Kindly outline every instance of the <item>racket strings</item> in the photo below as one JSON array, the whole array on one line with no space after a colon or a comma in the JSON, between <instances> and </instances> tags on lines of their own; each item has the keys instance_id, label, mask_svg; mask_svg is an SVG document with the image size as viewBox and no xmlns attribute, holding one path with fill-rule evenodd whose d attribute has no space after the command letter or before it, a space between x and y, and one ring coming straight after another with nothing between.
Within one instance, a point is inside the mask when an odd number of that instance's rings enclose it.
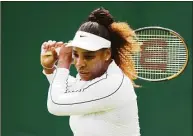
<instances>
[{"instance_id":1,"label":"racket strings","mask_svg":"<svg viewBox=\"0 0 193 136\"><path fill-rule=\"evenodd\" d=\"M149 79L157 79L166 78L173 75L177 73L183 68L185 63L186 63L187 57L186 49L182 40L168 31L165 31L157 29L153 30L149 30L147 29L146 31L142 31L136 32L138 39L138 41L144 43L141 46L142 51L140 53L132 54L132 59L134 60L135 64L135 68L137 72L138 76L143 77Z\"/></svg>"}]
</instances>

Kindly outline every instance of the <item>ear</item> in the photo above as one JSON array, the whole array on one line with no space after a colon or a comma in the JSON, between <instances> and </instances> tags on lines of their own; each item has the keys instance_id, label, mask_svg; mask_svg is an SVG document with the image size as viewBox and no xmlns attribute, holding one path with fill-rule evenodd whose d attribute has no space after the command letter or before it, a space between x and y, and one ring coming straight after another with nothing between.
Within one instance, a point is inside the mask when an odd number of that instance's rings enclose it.
<instances>
[{"instance_id":1,"label":"ear","mask_svg":"<svg viewBox=\"0 0 193 136\"><path fill-rule=\"evenodd\" d=\"M109 61L111 58L111 49L109 48L105 50L105 52L104 57L105 61Z\"/></svg>"}]
</instances>

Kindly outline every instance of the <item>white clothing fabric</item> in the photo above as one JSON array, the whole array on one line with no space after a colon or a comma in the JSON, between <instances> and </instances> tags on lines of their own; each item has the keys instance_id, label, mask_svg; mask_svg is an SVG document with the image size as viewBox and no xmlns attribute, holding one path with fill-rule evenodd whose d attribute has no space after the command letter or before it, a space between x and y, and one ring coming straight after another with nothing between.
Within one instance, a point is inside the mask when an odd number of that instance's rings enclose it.
<instances>
[{"instance_id":1,"label":"white clothing fabric","mask_svg":"<svg viewBox=\"0 0 193 136\"><path fill-rule=\"evenodd\" d=\"M52 114L58 116L70 116L70 126L75 136L140 136L140 131L138 113L137 99L132 83L128 77L124 75L120 68L116 64L113 60L107 70L102 76L94 79L90 81L81 81L79 74L75 78L69 75L69 70L64 68L57 68L53 74L46 75L47 79L49 80L50 84L47 103L48 111Z\"/></svg>"}]
</instances>

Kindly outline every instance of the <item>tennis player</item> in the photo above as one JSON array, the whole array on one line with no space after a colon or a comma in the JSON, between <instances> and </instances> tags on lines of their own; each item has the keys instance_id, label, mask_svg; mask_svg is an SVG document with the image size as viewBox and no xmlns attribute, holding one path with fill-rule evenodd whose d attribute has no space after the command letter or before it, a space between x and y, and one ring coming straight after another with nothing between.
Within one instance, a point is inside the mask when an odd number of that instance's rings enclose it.
<instances>
[{"instance_id":1,"label":"tennis player","mask_svg":"<svg viewBox=\"0 0 193 136\"><path fill-rule=\"evenodd\" d=\"M132 29L124 22L115 22L109 11L103 8L98 8L89 15L87 22L82 24L76 33L72 41L66 44L62 42L50 41L42 43L41 63L43 67L43 72L46 76L50 84L48 95L47 104L48 111L52 114L58 116L70 116L70 126L73 132L74 136L140 136L140 131L138 113L137 98L134 89L135 70L132 58L128 58L129 54L139 51L139 47L133 38L135 35ZM72 60L78 72L76 78L70 75L70 71L69 70L72 63ZM57 59L58 61L57 66L53 67ZM55 50L60 49L59 53Z\"/></svg>"}]
</instances>

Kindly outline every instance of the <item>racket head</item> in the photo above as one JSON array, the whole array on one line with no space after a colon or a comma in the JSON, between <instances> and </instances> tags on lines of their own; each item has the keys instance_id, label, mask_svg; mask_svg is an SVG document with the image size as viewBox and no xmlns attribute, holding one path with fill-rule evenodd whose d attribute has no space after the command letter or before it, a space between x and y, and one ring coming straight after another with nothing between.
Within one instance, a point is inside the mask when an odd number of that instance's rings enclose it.
<instances>
[{"instance_id":1,"label":"racket head","mask_svg":"<svg viewBox=\"0 0 193 136\"><path fill-rule=\"evenodd\" d=\"M137 77L140 79L151 81L159 81L168 80L172 79L176 77L181 73L182 73L187 65L188 61L188 49L186 44L183 38L176 32L170 29L157 26L149 26L151 27L146 27L140 28L135 30L136 36L136 40L140 43L141 51L141 52L133 54L132 55L133 60L135 64L136 74L137 72Z\"/></svg>"}]
</instances>

